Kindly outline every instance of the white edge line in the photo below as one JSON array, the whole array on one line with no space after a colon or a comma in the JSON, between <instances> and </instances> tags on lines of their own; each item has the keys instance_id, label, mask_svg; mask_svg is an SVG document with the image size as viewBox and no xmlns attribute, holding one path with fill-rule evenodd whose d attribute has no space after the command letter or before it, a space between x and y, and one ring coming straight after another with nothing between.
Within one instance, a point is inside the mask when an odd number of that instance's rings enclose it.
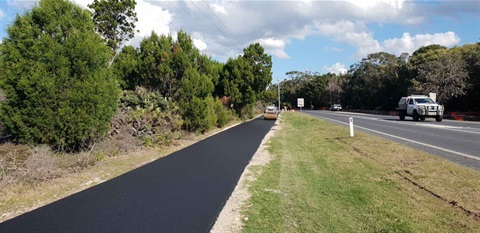
<instances>
[{"instance_id":1,"label":"white edge line","mask_svg":"<svg viewBox=\"0 0 480 233\"><path fill-rule=\"evenodd\" d=\"M382 132L374 130L359 126L354 126L354 127L370 131L376 133L384 135L398 139L403 140L408 142L417 144L439 150L457 155L462 156L479 161L480 161L480 158L474 156L459 152L454 151L440 147L435 146L428 144L423 143L414 141L406 138L400 137ZM347 123L340 121L332 119L328 119L342 124L349 125L349 123Z\"/></svg>"}]
</instances>

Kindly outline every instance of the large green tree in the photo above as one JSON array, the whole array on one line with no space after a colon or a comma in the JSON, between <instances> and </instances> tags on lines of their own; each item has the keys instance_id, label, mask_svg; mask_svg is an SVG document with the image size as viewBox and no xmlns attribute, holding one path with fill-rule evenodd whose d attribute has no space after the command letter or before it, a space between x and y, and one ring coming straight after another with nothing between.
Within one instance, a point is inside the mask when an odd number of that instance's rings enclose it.
<instances>
[{"instance_id":1,"label":"large green tree","mask_svg":"<svg viewBox=\"0 0 480 233\"><path fill-rule=\"evenodd\" d=\"M178 91L180 83L175 77L175 71L173 68L173 47L174 43L172 37L163 35L159 36L153 31L150 36L143 39L140 43L140 49L138 57L139 59L138 64L139 62L140 81L135 85L140 85L146 87L151 90L157 90L165 97L173 97Z\"/></svg>"},{"instance_id":2,"label":"large green tree","mask_svg":"<svg viewBox=\"0 0 480 233\"><path fill-rule=\"evenodd\" d=\"M0 105L0 118L6 130L18 141L24 143L46 143L58 149L73 150L88 146L108 131L111 120L116 110L119 93L118 85L111 72L107 69L110 52L101 37L95 33L95 27L91 17L91 13L66 0L41 0L37 5L23 15L18 15L12 24L8 28L8 36L3 39L0 54L0 88L4 90L7 100Z\"/></svg>"},{"instance_id":3,"label":"large green tree","mask_svg":"<svg viewBox=\"0 0 480 233\"><path fill-rule=\"evenodd\" d=\"M108 46L112 51L113 55L110 61L110 65L112 64L121 45L126 41L134 37L135 29L135 23L138 21L135 10L136 2L135 0L93 0L95 1L87 6L93 10L93 18L95 23L96 29L103 37L105 39Z\"/></svg>"},{"instance_id":4,"label":"large green tree","mask_svg":"<svg viewBox=\"0 0 480 233\"><path fill-rule=\"evenodd\" d=\"M235 59L229 59L224 67L222 81L224 95L228 96L236 111L240 113L242 109L254 103L262 97L263 93L271 82L272 80L272 74L271 70L272 66L271 56L265 53L263 48L259 43L255 43L244 49L244 56L239 56Z\"/></svg>"},{"instance_id":5,"label":"large green tree","mask_svg":"<svg viewBox=\"0 0 480 233\"><path fill-rule=\"evenodd\" d=\"M468 78L467 87L465 91L465 95L459 96L453 99L448 103L450 108L454 107L458 110L463 111L480 111L480 105L477 103L480 103L480 43L473 44L467 44L460 47L456 47L452 48L452 50L462 55L462 58L465 62L466 66L466 70L468 73Z\"/></svg>"},{"instance_id":6,"label":"large green tree","mask_svg":"<svg viewBox=\"0 0 480 233\"><path fill-rule=\"evenodd\" d=\"M428 47L422 47L413 54L411 64L412 74L415 74L412 79L412 88L416 93L425 94L432 92L437 93L437 101L446 102L454 97L465 95L467 87L468 73L466 69L466 62L462 59L462 55L459 51L446 49L445 47L432 45Z\"/></svg>"},{"instance_id":7,"label":"large green tree","mask_svg":"<svg viewBox=\"0 0 480 233\"><path fill-rule=\"evenodd\" d=\"M403 56L399 57L385 52L380 52L367 55L368 56L352 66L344 78L342 86L343 92L342 101L347 107L365 109L375 109L390 110L394 109L397 104L400 97L405 95L409 85L408 76L406 72L406 64Z\"/></svg>"}]
</instances>

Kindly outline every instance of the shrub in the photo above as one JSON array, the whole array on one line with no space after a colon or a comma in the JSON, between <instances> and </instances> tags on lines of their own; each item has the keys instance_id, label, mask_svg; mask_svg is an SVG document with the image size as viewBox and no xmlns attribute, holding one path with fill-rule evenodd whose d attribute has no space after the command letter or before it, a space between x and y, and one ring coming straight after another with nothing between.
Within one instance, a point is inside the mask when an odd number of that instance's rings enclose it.
<instances>
[{"instance_id":1,"label":"shrub","mask_svg":"<svg viewBox=\"0 0 480 233\"><path fill-rule=\"evenodd\" d=\"M193 97L191 101L183 104L184 108L184 113L183 115L184 119L184 123L186 130L190 131L199 132L203 133L209 130L214 126L217 121L217 118L215 114L214 104L214 100L210 95L206 98L202 99L197 97Z\"/></svg>"},{"instance_id":2,"label":"shrub","mask_svg":"<svg viewBox=\"0 0 480 233\"><path fill-rule=\"evenodd\" d=\"M174 139L178 138L183 122L178 108L175 103L167 102L158 92L150 91L141 87L136 87L135 91L124 91L120 103L121 108L112 121L112 137L126 141L134 146L136 140L142 140L147 147L154 146L160 146L169 145Z\"/></svg>"},{"instance_id":3,"label":"shrub","mask_svg":"<svg viewBox=\"0 0 480 233\"><path fill-rule=\"evenodd\" d=\"M89 12L68 1L60 0L42 0L33 9L22 16L18 16L8 30L8 37L4 38L0 47L0 69L3 73L0 77L0 87L3 91L7 100L0 105L0 120L3 124L6 131L13 135L20 143L51 145L54 149L77 150L91 145L108 131L111 120L117 109L119 93L118 85L108 67L109 50L100 36L95 33L95 28Z\"/></svg>"},{"instance_id":4,"label":"shrub","mask_svg":"<svg viewBox=\"0 0 480 233\"><path fill-rule=\"evenodd\" d=\"M222 101L217 98L216 97L214 107L217 119L216 126L218 127L222 127L226 125L228 121L228 111L223 106Z\"/></svg>"}]
</instances>

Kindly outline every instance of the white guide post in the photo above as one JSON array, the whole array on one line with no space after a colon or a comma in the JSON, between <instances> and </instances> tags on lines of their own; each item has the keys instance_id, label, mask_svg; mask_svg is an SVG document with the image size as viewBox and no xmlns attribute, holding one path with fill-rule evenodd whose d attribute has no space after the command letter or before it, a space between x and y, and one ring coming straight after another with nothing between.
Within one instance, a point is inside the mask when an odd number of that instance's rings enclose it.
<instances>
[{"instance_id":1,"label":"white guide post","mask_svg":"<svg viewBox=\"0 0 480 233\"><path fill-rule=\"evenodd\" d=\"M350 137L354 137L354 131L353 122L353 118L351 117L349 118L350 130Z\"/></svg>"}]
</instances>

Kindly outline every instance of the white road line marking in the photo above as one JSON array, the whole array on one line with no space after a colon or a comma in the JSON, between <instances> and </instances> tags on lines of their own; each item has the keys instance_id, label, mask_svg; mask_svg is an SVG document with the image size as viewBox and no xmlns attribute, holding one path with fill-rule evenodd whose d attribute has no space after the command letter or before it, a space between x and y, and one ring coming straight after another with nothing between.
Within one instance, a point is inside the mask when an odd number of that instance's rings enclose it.
<instances>
[{"instance_id":1,"label":"white road line marking","mask_svg":"<svg viewBox=\"0 0 480 233\"><path fill-rule=\"evenodd\" d=\"M473 130L475 129L468 127L458 126L438 125L426 123L413 123L417 126L425 127L429 127L442 129L452 131L465 133L476 134L480 134L480 132L474 131ZM366 114L358 113L354 113L358 115L357 118L372 120L383 120L380 118L371 117L367 116L363 116ZM399 124L412 125L412 124L411 122L391 121L383 121L395 124ZM345 115L349 115L350 112L342 112L344 116ZM337 114L331 113L329 114L334 115L338 115L338 112Z\"/></svg>"},{"instance_id":2,"label":"white road line marking","mask_svg":"<svg viewBox=\"0 0 480 233\"><path fill-rule=\"evenodd\" d=\"M419 142L405 138L393 135L378 131L359 126L354 126L361 129L362 129L380 134L394 138L402 140L424 146L439 150L457 155L466 157L472 159L480 161L480 158L474 156L459 152L454 151L440 147L435 146L428 144ZM350 123L347 123L340 121L332 119L328 119L342 124L348 125Z\"/></svg>"}]
</instances>

